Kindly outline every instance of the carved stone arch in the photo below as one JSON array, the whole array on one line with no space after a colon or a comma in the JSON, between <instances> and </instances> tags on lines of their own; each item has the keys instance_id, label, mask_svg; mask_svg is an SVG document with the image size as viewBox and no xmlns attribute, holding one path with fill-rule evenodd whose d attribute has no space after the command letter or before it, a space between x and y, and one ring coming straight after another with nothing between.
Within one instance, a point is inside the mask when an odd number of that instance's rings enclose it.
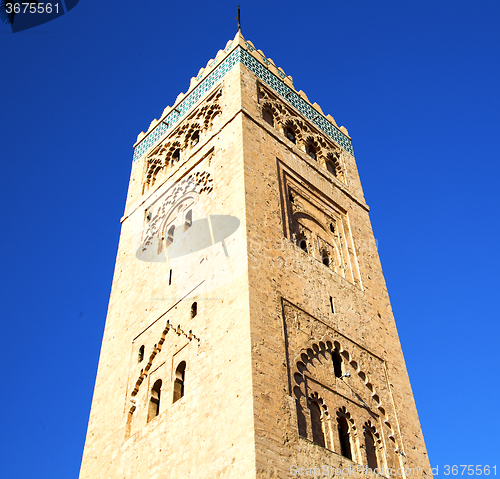
<instances>
[{"instance_id":1,"label":"carved stone arch","mask_svg":"<svg viewBox=\"0 0 500 479\"><path fill-rule=\"evenodd\" d=\"M373 470L382 468L386 469L386 466L383 442L375 426L374 427L369 419L363 424L364 442L364 447L366 463L369 468Z\"/></svg>"},{"instance_id":2,"label":"carved stone arch","mask_svg":"<svg viewBox=\"0 0 500 479\"><path fill-rule=\"evenodd\" d=\"M169 229L173 226L175 226L174 222L179 217L184 218L184 212L199 201L199 194L193 191L190 191L182 196L173 204L171 206L165 216L162 220L158 228L159 242L159 254L165 245L167 248L173 240L173 238L169 240ZM179 220L177 226L181 226L184 222Z\"/></svg>"},{"instance_id":3,"label":"carved stone arch","mask_svg":"<svg viewBox=\"0 0 500 479\"><path fill-rule=\"evenodd\" d=\"M302 137L300 128L299 127L295 121L289 118L283 122L282 127L282 132L284 135L286 137L297 145L299 145ZM295 140L293 140L287 136L287 132L291 131L294 135Z\"/></svg>"},{"instance_id":4,"label":"carved stone arch","mask_svg":"<svg viewBox=\"0 0 500 479\"><path fill-rule=\"evenodd\" d=\"M297 410L297 417L299 424L299 433L306 437L303 427L305 423L302 421L302 433L301 430L301 414L303 415L307 406L306 402L307 396L305 374L307 373L311 374L311 369L314 365L315 360L319 361L321 357L330 362L332 367L332 380L335 375L333 369L333 355L336 351L342 356L342 360L351 367L360 379L366 390L365 392L372 401L371 405L366 404L361 398L359 398L368 411L377 411L381 416L385 426L388 428L388 436L394 436L394 432L386 414L386 410L383 406L376 388L372 384L366 371L364 371L359 362L344 348L340 342L327 336L320 341L311 344L311 346L302 351L296 361L295 366L292 370L292 376L294 380L293 392L296 400Z\"/></svg>"},{"instance_id":5,"label":"carved stone arch","mask_svg":"<svg viewBox=\"0 0 500 479\"><path fill-rule=\"evenodd\" d=\"M342 165L340 152L329 150L323 157L323 163L325 168L331 173L340 181L345 182L345 171Z\"/></svg>"},{"instance_id":6,"label":"carved stone arch","mask_svg":"<svg viewBox=\"0 0 500 479\"><path fill-rule=\"evenodd\" d=\"M199 135L202 129L202 127L198 121L195 121L190 124L188 129L185 135L183 143L183 147L185 150L188 146L193 147L198 143L199 139ZM198 141L193 146L192 141L196 134L198 134Z\"/></svg>"},{"instance_id":7,"label":"carved stone arch","mask_svg":"<svg viewBox=\"0 0 500 479\"><path fill-rule=\"evenodd\" d=\"M308 136L307 136L303 142L303 145L304 149L308 155L312 157L314 160L318 160L319 156L321 155L322 147L321 145L314 136L310 135ZM314 151L314 155L310 152L311 147Z\"/></svg>"},{"instance_id":8,"label":"carved stone arch","mask_svg":"<svg viewBox=\"0 0 500 479\"><path fill-rule=\"evenodd\" d=\"M276 126L276 124L280 122L278 121L279 117L279 113L275 106L275 102L267 101L262 104L262 117L265 121L269 123L265 117L265 112L267 112L271 115L272 119L272 126Z\"/></svg>"}]
</instances>

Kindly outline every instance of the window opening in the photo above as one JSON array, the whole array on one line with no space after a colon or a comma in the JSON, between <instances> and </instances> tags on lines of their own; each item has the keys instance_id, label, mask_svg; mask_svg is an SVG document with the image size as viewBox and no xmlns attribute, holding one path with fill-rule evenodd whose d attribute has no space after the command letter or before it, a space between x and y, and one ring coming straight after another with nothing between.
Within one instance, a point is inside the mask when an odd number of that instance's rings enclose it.
<instances>
[{"instance_id":1,"label":"window opening","mask_svg":"<svg viewBox=\"0 0 500 479\"><path fill-rule=\"evenodd\" d=\"M289 127L287 127L285 131L285 135L288 139L294 143L296 143L296 136L294 130Z\"/></svg>"},{"instance_id":2,"label":"window opening","mask_svg":"<svg viewBox=\"0 0 500 479\"><path fill-rule=\"evenodd\" d=\"M315 160L317 159L316 150L314 146L310 144L307 144L306 147L306 151L309 156Z\"/></svg>"},{"instance_id":3,"label":"window opening","mask_svg":"<svg viewBox=\"0 0 500 479\"><path fill-rule=\"evenodd\" d=\"M139 347L138 358L138 363L142 362L144 358L145 346L143 345L141 345L140 349Z\"/></svg>"},{"instance_id":4,"label":"window opening","mask_svg":"<svg viewBox=\"0 0 500 479\"><path fill-rule=\"evenodd\" d=\"M321 254L322 258L322 262L325 266L329 267L330 265L330 259L328 253L329 252L325 249L323 249Z\"/></svg>"},{"instance_id":5,"label":"window opening","mask_svg":"<svg viewBox=\"0 0 500 479\"><path fill-rule=\"evenodd\" d=\"M155 417L159 415L161 388L162 382L159 378L155 383L151 391L151 395L149 404L148 415L148 422Z\"/></svg>"},{"instance_id":6,"label":"window opening","mask_svg":"<svg viewBox=\"0 0 500 479\"><path fill-rule=\"evenodd\" d=\"M330 231L335 234L335 227L333 223L330 223Z\"/></svg>"},{"instance_id":7,"label":"window opening","mask_svg":"<svg viewBox=\"0 0 500 479\"><path fill-rule=\"evenodd\" d=\"M191 318L194 318L197 314L197 302L193 302L191 308Z\"/></svg>"},{"instance_id":8,"label":"window opening","mask_svg":"<svg viewBox=\"0 0 500 479\"><path fill-rule=\"evenodd\" d=\"M274 120L272 112L268 109L263 109L262 114L263 119L271 126L274 126Z\"/></svg>"},{"instance_id":9,"label":"window opening","mask_svg":"<svg viewBox=\"0 0 500 479\"><path fill-rule=\"evenodd\" d=\"M191 138L191 147L193 147L198 144L200 138L199 137L199 132L198 130L194 132Z\"/></svg>"},{"instance_id":10,"label":"window opening","mask_svg":"<svg viewBox=\"0 0 500 479\"><path fill-rule=\"evenodd\" d=\"M192 211L191 209L186 213L185 218L185 224L188 228L189 227L192 225Z\"/></svg>"},{"instance_id":11,"label":"window opening","mask_svg":"<svg viewBox=\"0 0 500 479\"><path fill-rule=\"evenodd\" d=\"M167 240L170 244L171 243L175 240L174 239L175 225L172 225L168 230L167 236Z\"/></svg>"},{"instance_id":12,"label":"window opening","mask_svg":"<svg viewBox=\"0 0 500 479\"><path fill-rule=\"evenodd\" d=\"M340 378L342 377L342 360L341 356L337 350L332 353L332 357L335 377ZM333 300L331 297L332 309L333 311Z\"/></svg>"},{"instance_id":13,"label":"window opening","mask_svg":"<svg viewBox=\"0 0 500 479\"><path fill-rule=\"evenodd\" d=\"M307 252L307 241L304 239L300 239L298 243L299 247L304 251Z\"/></svg>"},{"instance_id":14,"label":"window opening","mask_svg":"<svg viewBox=\"0 0 500 479\"><path fill-rule=\"evenodd\" d=\"M181 152L179 148L178 148L173 152L172 157L172 162L175 163L180 161L180 154Z\"/></svg>"},{"instance_id":15,"label":"window opening","mask_svg":"<svg viewBox=\"0 0 500 479\"><path fill-rule=\"evenodd\" d=\"M337 171L335 165L332 160L327 160L326 163L327 170L331 173L336 177L337 175Z\"/></svg>"},{"instance_id":16,"label":"window opening","mask_svg":"<svg viewBox=\"0 0 500 479\"><path fill-rule=\"evenodd\" d=\"M172 283L172 271L173 273L172 269L170 269L169 276L169 283L167 284L171 285Z\"/></svg>"},{"instance_id":17,"label":"window opening","mask_svg":"<svg viewBox=\"0 0 500 479\"><path fill-rule=\"evenodd\" d=\"M321 447L325 447L325 438L323 429L322 425L321 410L317 402L311 402L309 407L310 409L313 442Z\"/></svg>"},{"instance_id":18,"label":"window opening","mask_svg":"<svg viewBox=\"0 0 500 479\"><path fill-rule=\"evenodd\" d=\"M352 460L352 456L350 440L350 435L349 426L345 417L341 416L338 419L338 430L341 448L341 455L351 460Z\"/></svg>"},{"instance_id":19,"label":"window opening","mask_svg":"<svg viewBox=\"0 0 500 479\"><path fill-rule=\"evenodd\" d=\"M330 301L331 311L334 315L335 314L334 301L333 297L330 296Z\"/></svg>"},{"instance_id":20,"label":"window opening","mask_svg":"<svg viewBox=\"0 0 500 479\"><path fill-rule=\"evenodd\" d=\"M364 435L366 451L367 464L369 468L373 470L378 468L378 463L376 454L376 450L375 441L372 433L366 425L364 431Z\"/></svg>"},{"instance_id":21,"label":"window opening","mask_svg":"<svg viewBox=\"0 0 500 479\"><path fill-rule=\"evenodd\" d=\"M182 361L178 366L175 372L174 388L173 401L174 403L178 400L184 396L184 388L185 374L186 362Z\"/></svg>"}]
</instances>

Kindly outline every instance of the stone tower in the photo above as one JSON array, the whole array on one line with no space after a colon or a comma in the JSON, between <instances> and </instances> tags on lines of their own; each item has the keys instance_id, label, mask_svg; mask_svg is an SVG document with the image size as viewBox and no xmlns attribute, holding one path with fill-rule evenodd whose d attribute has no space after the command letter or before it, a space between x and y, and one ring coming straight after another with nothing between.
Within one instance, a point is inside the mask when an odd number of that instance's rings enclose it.
<instances>
[{"instance_id":1,"label":"stone tower","mask_svg":"<svg viewBox=\"0 0 500 479\"><path fill-rule=\"evenodd\" d=\"M186 478L268 478L353 476L370 477L370 469L390 478L429 474L429 463L357 169L348 132L293 86L292 79L239 33L191 82L189 89L137 138L108 312L82 464L80 478L133 479Z\"/></svg>"}]
</instances>

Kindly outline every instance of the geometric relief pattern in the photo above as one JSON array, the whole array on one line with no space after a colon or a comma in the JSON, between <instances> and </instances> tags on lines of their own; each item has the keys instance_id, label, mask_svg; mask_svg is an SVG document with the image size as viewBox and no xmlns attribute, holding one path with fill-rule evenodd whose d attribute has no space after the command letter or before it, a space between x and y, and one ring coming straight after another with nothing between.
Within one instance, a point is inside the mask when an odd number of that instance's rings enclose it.
<instances>
[{"instance_id":1,"label":"geometric relief pattern","mask_svg":"<svg viewBox=\"0 0 500 479\"><path fill-rule=\"evenodd\" d=\"M237 63L241 62L265 83L338 144L349 153L353 155L352 141L321 114L310 105L292 89L285 85L283 81L268 70L245 50L239 46L227 57L196 87L150 132L143 139L134 150L133 162L140 158L175 126L201 98L211 91L214 87Z\"/></svg>"},{"instance_id":2,"label":"geometric relief pattern","mask_svg":"<svg viewBox=\"0 0 500 479\"><path fill-rule=\"evenodd\" d=\"M284 236L290 240L305 253L319 261L327 268L341 276L362 289L362 285L354 245L346 212L339 206L326 197L317 194L296 176L294 172L288 170L286 166L278 162L279 174L281 181L281 194Z\"/></svg>"},{"instance_id":3,"label":"geometric relief pattern","mask_svg":"<svg viewBox=\"0 0 500 479\"><path fill-rule=\"evenodd\" d=\"M379 468L400 468L399 459L400 441L394 428L395 418L390 390L387 382L384 361L352 341L321 320L309 314L290 302L282 298L282 305L289 387L290 394L295 401L297 418L298 435L349 459L356 463L370 466L376 463Z\"/></svg>"}]
</instances>

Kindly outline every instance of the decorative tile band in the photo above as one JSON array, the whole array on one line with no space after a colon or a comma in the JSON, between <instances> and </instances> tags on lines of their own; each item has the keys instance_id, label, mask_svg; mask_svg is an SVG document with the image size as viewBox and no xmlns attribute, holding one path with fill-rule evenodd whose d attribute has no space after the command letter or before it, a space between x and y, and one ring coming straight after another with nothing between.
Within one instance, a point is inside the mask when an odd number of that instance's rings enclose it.
<instances>
[{"instance_id":1,"label":"decorative tile band","mask_svg":"<svg viewBox=\"0 0 500 479\"><path fill-rule=\"evenodd\" d=\"M349 153L353 154L352 141L334 126L321 114L311 106L292 89L287 86L277 77L263 66L252 56L239 46L190 93L138 144L134 151L133 162L137 161L160 139L179 122L182 117L204 96L213 89L218 82L239 62L243 64L277 93Z\"/></svg>"}]
</instances>

